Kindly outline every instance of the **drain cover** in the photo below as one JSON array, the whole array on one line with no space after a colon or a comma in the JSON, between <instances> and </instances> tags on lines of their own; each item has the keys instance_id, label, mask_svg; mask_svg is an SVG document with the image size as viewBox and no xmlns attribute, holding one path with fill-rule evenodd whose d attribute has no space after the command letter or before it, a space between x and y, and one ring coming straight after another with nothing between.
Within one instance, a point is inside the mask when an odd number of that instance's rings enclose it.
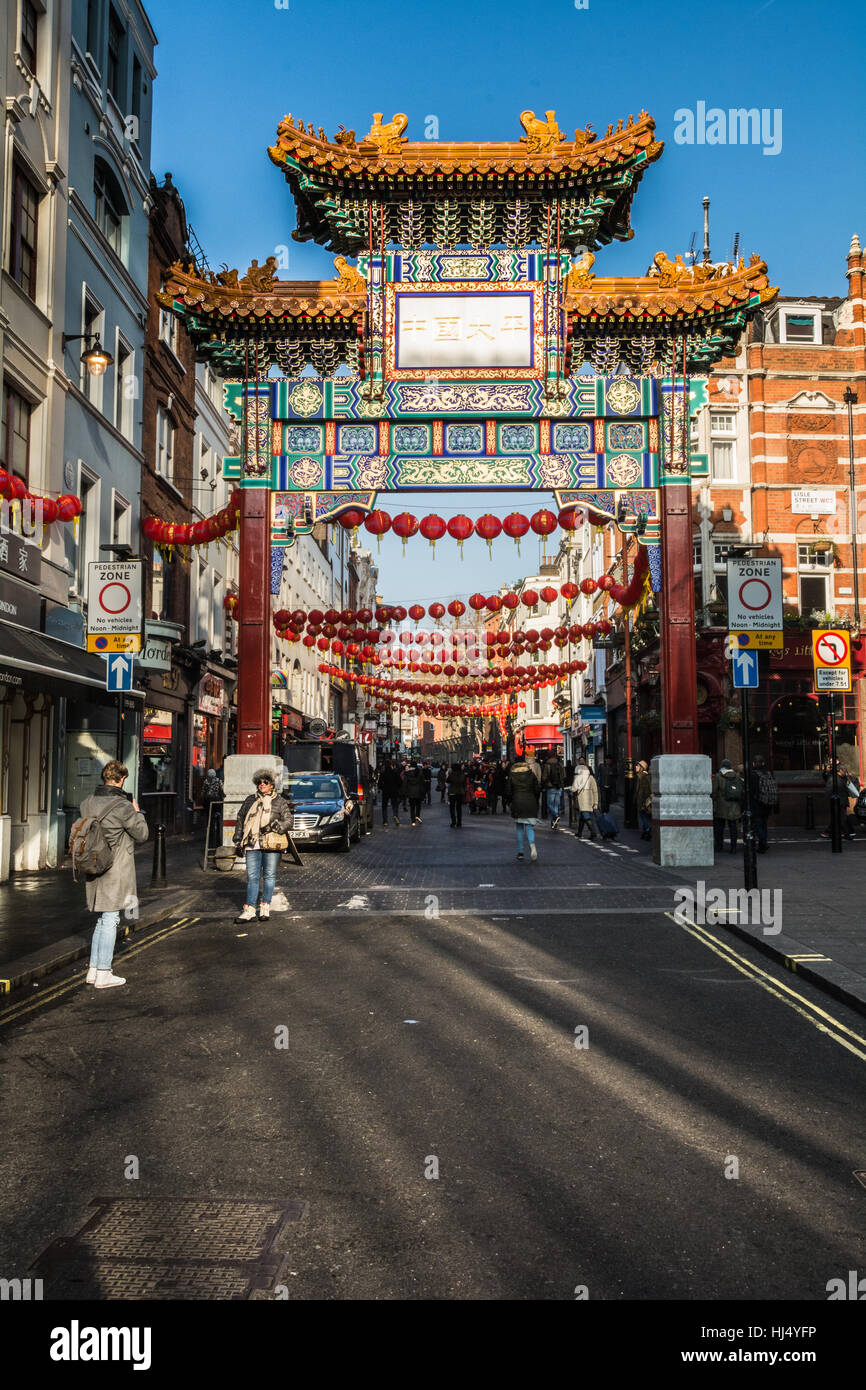
<instances>
[{"instance_id":1,"label":"drain cover","mask_svg":"<svg viewBox=\"0 0 866 1390\"><path fill-rule=\"evenodd\" d=\"M304 1202L282 1203L252 1200L194 1200L124 1199L95 1202L96 1210L75 1238L59 1238L38 1258L35 1267L45 1282L48 1299L73 1298L98 1300L155 1298L200 1300L247 1299L276 1280L286 1257L274 1247L287 1224L299 1221L307 1210Z\"/></svg>"}]
</instances>

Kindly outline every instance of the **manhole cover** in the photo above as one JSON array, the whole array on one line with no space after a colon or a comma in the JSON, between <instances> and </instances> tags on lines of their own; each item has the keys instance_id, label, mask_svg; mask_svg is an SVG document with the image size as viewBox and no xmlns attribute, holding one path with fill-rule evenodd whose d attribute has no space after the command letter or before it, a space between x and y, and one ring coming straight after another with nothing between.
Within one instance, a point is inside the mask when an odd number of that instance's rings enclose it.
<instances>
[{"instance_id":1,"label":"manhole cover","mask_svg":"<svg viewBox=\"0 0 866 1390\"><path fill-rule=\"evenodd\" d=\"M245 1299L277 1280L286 1256L274 1249L283 1228L303 1217L307 1205L300 1201L285 1203L251 1200L195 1200L123 1199L96 1202L94 1213L75 1237L57 1239L37 1260L34 1267L45 1282L48 1299L73 1298L99 1300L156 1298L202 1300Z\"/></svg>"}]
</instances>

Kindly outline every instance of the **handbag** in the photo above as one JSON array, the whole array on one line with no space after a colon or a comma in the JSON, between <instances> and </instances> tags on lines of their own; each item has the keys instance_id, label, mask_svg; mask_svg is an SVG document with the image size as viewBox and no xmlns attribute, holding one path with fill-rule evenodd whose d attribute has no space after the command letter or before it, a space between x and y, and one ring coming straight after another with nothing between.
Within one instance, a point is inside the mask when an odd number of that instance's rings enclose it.
<instances>
[{"instance_id":1,"label":"handbag","mask_svg":"<svg viewBox=\"0 0 866 1390\"><path fill-rule=\"evenodd\" d=\"M285 833L276 831L264 831L260 837L260 842L264 851L276 851L283 852L287 850L289 846L288 836Z\"/></svg>"}]
</instances>

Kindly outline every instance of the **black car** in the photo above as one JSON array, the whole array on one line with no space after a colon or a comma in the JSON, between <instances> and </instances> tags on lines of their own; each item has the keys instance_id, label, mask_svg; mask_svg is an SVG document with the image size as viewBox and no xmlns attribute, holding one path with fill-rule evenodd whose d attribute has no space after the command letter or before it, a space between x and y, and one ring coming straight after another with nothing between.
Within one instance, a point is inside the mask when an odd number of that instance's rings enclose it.
<instances>
[{"instance_id":1,"label":"black car","mask_svg":"<svg viewBox=\"0 0 866 1390\"><path fill-rule=\"evenodd\" d=\"M322 845L348 852L352 841L357 842L361 837L361 822L358 800L350 795L343 778L334 774L305 772L287 773L282 793L291 803L293 808L293 822L292 837L301 849L306 845Z\"/></svg>"},{"instance_id":2,"label":"black car","mask_svg":"<svg viewBox=\"0 0 866 1390\"><path fill-rule=\"evenodd\" d=\"M283 752L284 763L289 772L332 773L342 778L352 796L358 798L362 830L366 835L373 832L376 790L370 767L368 751L365 746L349 741L315 741L303 740L287 745Z\"/></svg>"}]
</instances>

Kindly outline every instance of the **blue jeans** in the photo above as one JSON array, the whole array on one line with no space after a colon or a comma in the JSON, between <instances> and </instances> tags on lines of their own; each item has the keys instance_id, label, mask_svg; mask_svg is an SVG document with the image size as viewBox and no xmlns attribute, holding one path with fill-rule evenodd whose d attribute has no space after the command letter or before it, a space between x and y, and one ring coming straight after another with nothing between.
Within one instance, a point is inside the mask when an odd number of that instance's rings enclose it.
<instances>
[{"instance_id":1,"label":"blue jeans","mask_svg":"<svg viewBox=\"0 0 866 1390\"><path fill-rule=\"evenodd\" d=\"M260 877L262 878L261 893L262 904L270 904L274 892L280 852L246 849L247 887L246 904L255 908L258 899Z\"/></svg>"},{"instance_id":2,"label":"blue jeans","mask_svg":"<svg viewBox=\"0 0 866 1390\"><path fill-rule=\"evenodd\" d=\"M99 970L110 970L112 965L117 929L120 919L120 911L109 911L101 914L95 925L92 938L90 958L90 967Z\"/></svg>"},{"instance_id":3,"label":"blue jeans","mask_svg":"<svg viewBox=\"0 0 866 1390\"><path fill-rule=\"evenodd\" d=\"M651 819L647 813L639 810L638 813L639 826L642 833L649 833L651 830Z\"/></svg>"},{"instance_id":4,"label":"blue jeans","mask_svg":"<svg viewBox=\"0 0 866 1390\"><path fill-rule=\"evenodd\" d=\"M534 845L535 840L534 829L533 825L523 825L518 821L516 825L518 853L522 854L524 850L524 831L526 836L526 840L529 845Z\"/></svg>"},{"instance_id":5,"label":"blue jeans","mask_svg":"<svg viewBox=\"0 0 866 1390\"><path fill-rule=\"evenodd\" d=\"M549 814L552 819L556 819L561 815L562 805L563 789L550 787L547 790L547 805Z\"/></svg>"}]
</instances>

